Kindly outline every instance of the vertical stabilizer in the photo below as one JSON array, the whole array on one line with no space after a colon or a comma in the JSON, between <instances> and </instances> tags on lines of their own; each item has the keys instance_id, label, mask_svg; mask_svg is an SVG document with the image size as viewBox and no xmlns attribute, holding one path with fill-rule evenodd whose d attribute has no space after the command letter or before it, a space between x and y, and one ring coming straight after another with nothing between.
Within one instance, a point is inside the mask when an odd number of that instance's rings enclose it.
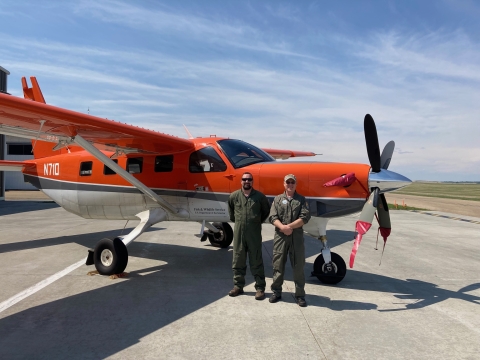
<instances>
[{"instance_id":1,"label":"vertical stabilizer","mask_svg":"<svg viewBox=\"0 0 480 360\"><path fill-rule=\"evenodd\" d=\"M26 99L42 103L46 103L36 77L30 77L32 87L28 87L27 81L25 77L21 79L24 97ZM54 143L34 139L32 140L33 154L35 159L47 157L61 154L63 152L61 150L53 151Z\"/></svg>"},{"instance_id":2,"label":"vertical stabilizer","mask_svg":"<svg viewBox=\"0 0 480 360\"><path fill-rule=\"evenodd\" d=\"M42 103L46 103L39 85L35 77L31 76L30 79L32 84L32 88L29 88L25 77L22 77L21 82L22 80L22 85L24 96L24 98Z\"/></svg>"}]
</instances>

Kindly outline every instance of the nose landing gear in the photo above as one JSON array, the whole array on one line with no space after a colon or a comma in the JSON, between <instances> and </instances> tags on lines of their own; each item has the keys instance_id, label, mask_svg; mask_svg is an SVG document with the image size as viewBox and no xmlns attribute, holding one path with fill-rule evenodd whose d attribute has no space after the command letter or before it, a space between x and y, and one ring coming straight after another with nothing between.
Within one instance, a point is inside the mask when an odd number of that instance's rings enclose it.
<instances>
[{"instance_id":1,"label":"nose landing gear","mask_svg":"<svg viewBox=\"0 0 480 360\"><path fill-rule=\"evenodd\" d=\"M343 280L346 274L347 269L346 264L342 257L334 252L330 253L331 261L327 263L325 262L323 254L320 254L316 259L314 263L314 270L312 273L312 275L317 277L322 283L329 284L336 284Z\"/></svg>"}]
</instances>

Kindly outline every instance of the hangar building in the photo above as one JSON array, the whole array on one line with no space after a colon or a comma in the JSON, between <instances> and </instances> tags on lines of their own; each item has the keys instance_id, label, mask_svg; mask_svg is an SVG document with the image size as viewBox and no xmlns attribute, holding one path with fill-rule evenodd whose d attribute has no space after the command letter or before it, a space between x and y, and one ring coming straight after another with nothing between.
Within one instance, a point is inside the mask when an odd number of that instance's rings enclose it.
<instances>
[{"instance_id":1,"label":"hangar building","mask_svg":"<svg viewBox=\"0 0 480 360\"><path fill-rule=\"evenodd\" d=\"M0 159L15 161L21 161L33 158L31 141L27 139L10 136L0 135ZM31 184L24 182L23 174L20 172L12 172L10 171L6 172L0 171L0 200L4 198L4 190L36 190ZM7 76L10 74L9 71L0 66L0 92L8 94L7 89Z\"/></svg>"}]
</instances>

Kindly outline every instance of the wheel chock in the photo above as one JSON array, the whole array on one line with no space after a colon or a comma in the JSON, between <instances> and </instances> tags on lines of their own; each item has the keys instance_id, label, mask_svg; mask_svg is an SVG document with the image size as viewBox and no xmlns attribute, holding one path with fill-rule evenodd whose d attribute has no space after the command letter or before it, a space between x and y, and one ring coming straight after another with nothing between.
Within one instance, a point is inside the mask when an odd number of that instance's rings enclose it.
<instances>
[{"instance_id":1,"label":"wheel chock","mask_svg":"<svg viewBox=\"0 0 480 360\"><path fill-rule=\"evenodd\" d=\"M109 276L110 279L115 279L128 277L128 273L127 272L123 272L119 274L114 274Z\"/></svg>"},{"instance_id":2,"label":"wheel chock","mask_svg":"<svg viewBox=\"0 0 480 360\"><path fill-rule=\"evenodd\" d=\"M94 250L92 249L88 249L88 253L86 261L86 263L85 263L87 266L95 264L94 263Z\"/></svg>"}]
</instances>

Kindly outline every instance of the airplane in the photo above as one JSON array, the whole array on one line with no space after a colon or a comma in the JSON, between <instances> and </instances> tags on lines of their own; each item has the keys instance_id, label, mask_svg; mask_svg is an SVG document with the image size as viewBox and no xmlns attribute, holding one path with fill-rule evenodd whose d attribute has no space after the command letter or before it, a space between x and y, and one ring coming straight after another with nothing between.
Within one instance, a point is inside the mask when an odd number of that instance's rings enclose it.
<instances>
[{"instance_id":1,"label":"airplane","mask_svg":"<svg viewBox=\"0 0 480 360\"><path fill-rule=\"evenodd\" d=\"M127 235L98 241L94 249L89 249L86 264L94 265L100 275L122 274L128 265L128 245L154 224L164 221L192 221L201 223L200 239L220 248L228 248L234 238L230 224L227 203L230 193L240 188L241 175L247 171L254 175L256 189L264 193L270 201L284 191L282 180L286 174L293 173L297 179L297 189L307 200L312 218L304 227L304 231L322 242L322 249L315 261L313 275L325 284L336 284L345 277L347 269L345 261L328 247L326 229L329 219L361 212L355 227L356 233L349 264L352 268L363 235L370 229L375 214L379 222L379 230L385 243L392 229L385 193L408 185L411 180L388 169L396 145L391 140L380 153L375 121L368 113L364 119L364 128L369 164L313 162L283 162L276 159L315 156L313 152L260 148L240 140L215 136L195 138L187 131L188 140L135 126L47 105L36 78L31 76L31 88L23 76L22 81L24 99L0 92L0 133L30 139L32 143L34 159L22 161L0 160L0 171L23 171L24 180L42 191L65 210L87 219L140 220L139 224Z\"/></svg>"}]
</instances>

